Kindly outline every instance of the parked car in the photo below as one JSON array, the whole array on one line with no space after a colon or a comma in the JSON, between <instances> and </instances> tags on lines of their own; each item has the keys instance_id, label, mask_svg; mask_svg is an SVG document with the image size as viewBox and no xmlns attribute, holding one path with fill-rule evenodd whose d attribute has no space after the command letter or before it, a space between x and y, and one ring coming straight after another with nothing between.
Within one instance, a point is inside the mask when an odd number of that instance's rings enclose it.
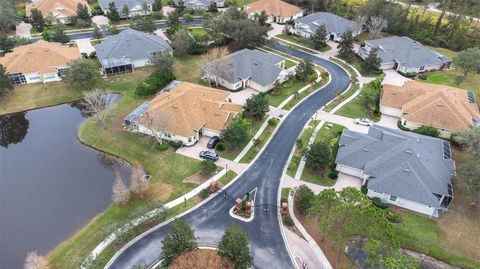
<instances>
[{"instance_id":1,"label":"parked car","mask_svg":"<svg viewBox=\"0 0 480 269\"><path fill-rule=\"evenodd\" d=\"M217 161L219 158L219 157L215 152L211 151L201 151L199 155L200 158L205 159L209 159L213 161Z\"/></svg>"},{"instance_id":2,"label":"parked car","mask_svg":"<svg viewBox=\"0 0 480 269\"><path fill-rule=\"evenodd\" d=\"M359 125L366 126L372 126L373 124L374 123L370 120L366 118L363 118L359 119L355 119L355 123Z\"/></svg>"},{"instance_id":3,"label":"parked car","mask_svg":"<svg viewBox=\"0 0 480 269\"><path fill-rule=\"evenodd\" d=\"M211 138L210 139L207 144L207 147L211 149L214 149L218 143L219 143L220 139L218 136L214 136Z\"/></svg>"}]
</instances>

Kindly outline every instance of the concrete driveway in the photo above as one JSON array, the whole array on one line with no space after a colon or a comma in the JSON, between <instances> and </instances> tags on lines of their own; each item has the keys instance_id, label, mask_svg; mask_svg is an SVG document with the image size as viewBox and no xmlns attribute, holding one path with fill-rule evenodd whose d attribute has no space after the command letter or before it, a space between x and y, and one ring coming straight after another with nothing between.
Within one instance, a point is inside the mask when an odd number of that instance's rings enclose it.
<instances>
[{"instance_id":1,"label":"concrete driveway","mask_svg":"<svg viewBox=\"0 0 480 269\"><path fill-rule=\"evenodd\" d=\"M81 39L75 40L79 49L80 53L85 53L88 55L89 55L93 52L95 52L95 48L93 47L89 38L84 38L86 39Z\"/></svg>"},{"instance_id":2,"label":"concrete driveway","mask_svg":"<svg viewBox=\"0 0 480 269\"><path fill-rule=\"evenodd\" d=\"M397 123L399 119L399 118L394 117L382 114L381 117L380 121L375 124L386 127L397 130L399 129Z\"/></svg>"},{"instance_id":3,"label":"concrete driveway","mask_svg":"<svg viewBox=\"0 0 480 269\"><path fill-rule=\"evenodd\" d=\"M316 114L316 119L341 125L349 129L350 130L363 133L367 133L369 127L356 124L355 125L354 119L334 114L329 113L324 111L318 111Z\"/></svg>"},{"instance_id":4,"label":"concrete driveway","mask_svg":"<svg viewBox=\"0 0 480 269\"><path fill-rule=\"evenodd\" d=\"M102 15L96 15L98 16L93 16L92 18L92 22L96 24L99 28L103 25L108 25L109 23L109 21L107 17Z\"/></svg>"},{"instance_id":5,"label":"concrete driveway","mask_svg":"<svg viewBox=\"0 0 480 269\"><path fill-rule=\"evenodd\" d=\"M386 75L383 81L383 84L388 84L400 86L403 86L406 81L410 81L411 79L404 77L394 70L384 70L384 72Z\"/></svg>"},{"instance_id":6,"label":"concrete driveway","mask_svg":"<svg viewBox=\"0 0 480 269\"><path fill-rule=\"evenodd\" d=\"M171 42L169 38L166 35L163 30L164 29L158 29L153 32L158 36L162 37L163 39L169 43Z\"/></svg>"},{"instance_id":7,"label":"concrete driveway","mask_svg":"<svg viewBox=\"0 0 480 269\"><path fill-rule=\"evenodd\" d=\"M275 36L280 35L285 27L285 25L281 25L276 23L271 23L271 25L273 29L268 32L268 39L270 39Z\"/></svg>"},{"instance_id":8,"label":"concrete driveway","mask_svg":"<svg viewBox=\"0 0 480 269\"><path fill-rule=\"evenodd\" d=\"M328 187L309 182L301 180L295 179L290 176L285 174L285 177L283 183L283 187L295 188L301 185L305 185L309 187L315 194L317 194L326 189L333 188L337 191L341 191L343 188L350 187L354 187L360 189L362 183L360 179L343 173L339 173L338 178L334 186Z\"/></svg>"},{"instance_id":9,"label":"concrete driveway","mask_svg":"<svg viewBox=\"0 0 480 269\"><path fill-rule=\"evenodd\" d=\"M22 38L31 38L31 33L32 25L28 23L22 22L16 26L16 36Z\"/></svg>"},{"instance_id":10,"label":"concrete driveway","mask_svg":"<svg viewBox=\"0 0 480 269\"><path fill-rule=\"evenodd\" d=\"M187 147L182 147L177 149L176 153L193 158L199 160L203 160L199 157L199 153L204 150L213 151L206 146L210 138L203 136L195 145ZM216 163L216 165L225 168L226 165L228 165L228 169L233 171L238 174L242 172L249 164L243 164L234 162L228 159L220 158Z\"/></svg>"},{"instance_id":11,"label":"concrete driveway","mask_svg":"<svg viewBox=\"0 0 480 269\"><path fill-rule=\"evenodd\" d=\"M232 100L232 103L240 105L244 105L247 99L254 95L258 94L258 92L252 89L248 88L244 89L237 92L232 92L229 96L228 98Z\"/></svg>"}]
</instances>

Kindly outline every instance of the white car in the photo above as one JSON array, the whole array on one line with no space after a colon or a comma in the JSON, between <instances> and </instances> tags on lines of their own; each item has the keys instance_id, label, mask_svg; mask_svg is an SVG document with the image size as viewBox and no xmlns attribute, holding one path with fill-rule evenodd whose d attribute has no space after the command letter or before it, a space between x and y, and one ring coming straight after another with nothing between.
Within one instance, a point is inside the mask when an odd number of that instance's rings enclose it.
<instances>
[{"instance_id":1,"label":"white car","mask_svg":"<svg viewBox=\"0 0 480 269\"><path fill-rule=\"evenodd\" d=\"M372 126L373 124L374 123L370 120L366 118L363 118L359 119L355 119L355 123L359 125L366 126Z\"/></svg>"}]
</instances>

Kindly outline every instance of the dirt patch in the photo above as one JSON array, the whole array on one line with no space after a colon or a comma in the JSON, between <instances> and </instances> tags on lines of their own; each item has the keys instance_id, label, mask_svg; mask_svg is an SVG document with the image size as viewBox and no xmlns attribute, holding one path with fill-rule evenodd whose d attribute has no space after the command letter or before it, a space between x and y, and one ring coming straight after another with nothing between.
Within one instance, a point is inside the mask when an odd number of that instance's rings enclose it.
<instances>
[{"instance_id":1,"label":"dirt patch","mask_svg":"<svg viewBox=\"0 0 480 269\"><path fill-rule=\"evenodd\" d=\"M198 172L188 177L183 180L183 183L193 183L199 185L203 183L209 179L211 177L209 176L205 176Z\"/></svg>"},{"instance_id":2,"label":"dirt patch","mask_svg":"<svg viewBox=\"0 0 480 269\"><path fill-rule=\"evenodd\" d=\"M150 183L150 187L148 189L145 193L145 196L146 200L155 200L164 201L168 200L168 199L173 191L173 187L170 185L159 181L155 181Z\"/></svg>"},{"instance_id":3,"label":"dirt patch","mask_svg":"<svg viewBox=\"0 0 480 269\"><path fill-rule=\"evenodd\" d=\"M221 269L232 269L235 267L233 263L227 259L218 255L217 251L211 250L207 250L203 249L190 252L184 253L177 257L173 262L168 268L171 269L198 268L196 269L208 269L212 268Z\"/></svg>"}]
</instances>

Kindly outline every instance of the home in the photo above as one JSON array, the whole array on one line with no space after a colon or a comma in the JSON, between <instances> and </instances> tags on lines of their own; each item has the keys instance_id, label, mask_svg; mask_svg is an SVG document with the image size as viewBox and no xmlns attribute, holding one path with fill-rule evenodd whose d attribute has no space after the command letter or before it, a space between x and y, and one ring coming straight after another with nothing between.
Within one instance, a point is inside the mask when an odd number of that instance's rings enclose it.
<instances>
[{"instance_id":1,"label":"home","mask_svg":"<svg viewBox=\"0 0 480 269\"><path fill-rule=\"evenodd\" d=\"M138 16L143 16L151 14L152 10L152 7L154 0L97 0L103 12L106 14L108 10L110 2L113 2L121 18L124 18ZM129 14L124 14L123 9L124 11L124 6L128 6Z\"/></svg>"},{"instance_id":2,"label":"home","mask_svg":"<svg viewBox=\"0 0 480 269\"><path fill-rule=\"evenodd\" d=\"M225 91L211 88L187 82L174 81L166 87L153 99L149 102L144 103L127 116L124 120L124 125L128 130L158 137L172 141L181 141L186 146L194 145L198 141L202 135L209 136L219 136L221 131L228 127L234 117L242 110L241 106L227 102L229 93Z\"/></svg>"},{"instance_id":3,"label":"home","mask_svg":"<svg viewBox=\"0 0 480 269\"><path fill-rule=\"evenodd\" d=\"M380 110L382 114L393 116L399 118L402 125L412 130L422 126L431 126L437 128L440 132L441 136L445 138L450 138L452 133L464 131L473 125L480 126L480 114L474 92L443 85L424 83L413 81L408 81L402 86L397 86L386 84L383 87L380 100Z\"/></svg>"},{"instance_id":4,"label":"home","mask_svg":"<svg viewBox=\"0 0 480 269\"><path fill-rule=\"evenodd\" d=\"M243 49L210 63L212 66L222 61L222 69L215 73L204 73L204 79L212 81L216 81L221 85L233 91L244 89L248 87L260 92L265 92L273 88L276 82L282 83L286 80L289 73L284 67L285 58L279 56L274 54L265 52L255 49Z\"/></svg>"},{"instance_id":5,"label":"home","mask_svg":"<svg viewBox=\"0 0 480 269\"><path fill-rule=\"evenodd\" d=\"M264 10L268 17L267 22L270 23L286 23L289 21L294 20L303 16L304 10L296 6L283 1L277 0L261 0L245 5L244 9L250 19L253 19Z\"/></svg>"},{"instance_id":6,"label":"home","mask_svg":"<svg viewBox=\"0 0 480 269\"><path fill-rule=\"evenodd\" d=\"M76 16L77 8L78 4L85 5L90 12L90 8L86 0L39 0L37 1L32 1L31 3L27 3L25 7L27 16L30 17L32 9L37 9L42 12L42 14L45 19L49 18L53 18L55 22L66 24L71 23L70 18Z\"/></svg>"},{"instance_id":7,"label":"home","mask_svg":"<svg viewBox=\"0 0 480 269\"><path fill-rule=\"evenodd\" d=\"M0 57L0 64L4 66L9 74L12 84L16 85L19 84L36 83L41 82L45 83L55 81L60 81L69 67L68 64L71 60L77 59L81 57L80 53L77 47L71 47L58 43L48 42L43 40L39 40L34 43L14 48L12 52L6 54L5 57Z\"/></svg>"},{"instance_id":8,"label":"home","mask_svg":"<svg viewBox=\"0 0 480 269\"><path fill-rule=\"evenodd\" d=\"M425 47L423 45L416 41L404 36L393 36L389 37L365 41L365 45L358 49L357 53L361 58L366 59L373 48L378 48L378 56L381 60L381 70L393 69L401 73L417 73L438 70L442 70L450 67L451 60L443 55Z\"/></svg>"},{"instance_id":9,"label":"home","mask_svg":"<svg viewBox=\"0 0 480 269\"><path fill-rule=\"evenodd\" d=\"M327 32L327 39L338 42L341 41L341 36L345 33L350 31L354 37L362 32L362 27L358 23L346 19L331 13L325 12L317 12L296 20L295 25L293 32L298 35L309 38L314 35L316 31L321 25L325 25Z\"/></svg>"},{"instance_id":10,"label":"home","mask_svg":"<svg viewBox=\"0 0 480 269\"><path fill-rule=\"evenodd\" d=\"M184 0L186 1L178 0L174 0L175 5L178 6L182 3L186 10L207 10L212 3L213 2L218 7L216 8L220 8L224 7L224 0Z\"/></svg>"},{"instance_id":11,"label":"home","mask_svg":"<svg viewBox=\"0 0 480 269\"><path fill-rule=\"evenodd\" d=\"M449 142L440 139L409 132L391 129L374 125L370 127L367 134L360 133L344 129L339 141L339 148L336 160L336 171L360 178L368 190L367 195L372 198L377 197L387 203L433 217L438 217L442 212L446 212L453 199L453 193L451 177L455 175L455 164L451 157L451 150Z\"/></svg>"},{"instance_id":12,"label":"home","mask_svg":"<svg viewBox=\"0 0 480 269\"><path fill-rule=\"evenodd\" d=\"M172 53L172 49L168 43L163 38L159 36L142 32L127 28L116 35L109 36L103 41L101 43L94 46L97 56L102 66L102 70L105 75L110 76L124 73L131 72L136 68L151 65L150 60L153 55L161 53Z\"/></svg>"}]
</instances>

